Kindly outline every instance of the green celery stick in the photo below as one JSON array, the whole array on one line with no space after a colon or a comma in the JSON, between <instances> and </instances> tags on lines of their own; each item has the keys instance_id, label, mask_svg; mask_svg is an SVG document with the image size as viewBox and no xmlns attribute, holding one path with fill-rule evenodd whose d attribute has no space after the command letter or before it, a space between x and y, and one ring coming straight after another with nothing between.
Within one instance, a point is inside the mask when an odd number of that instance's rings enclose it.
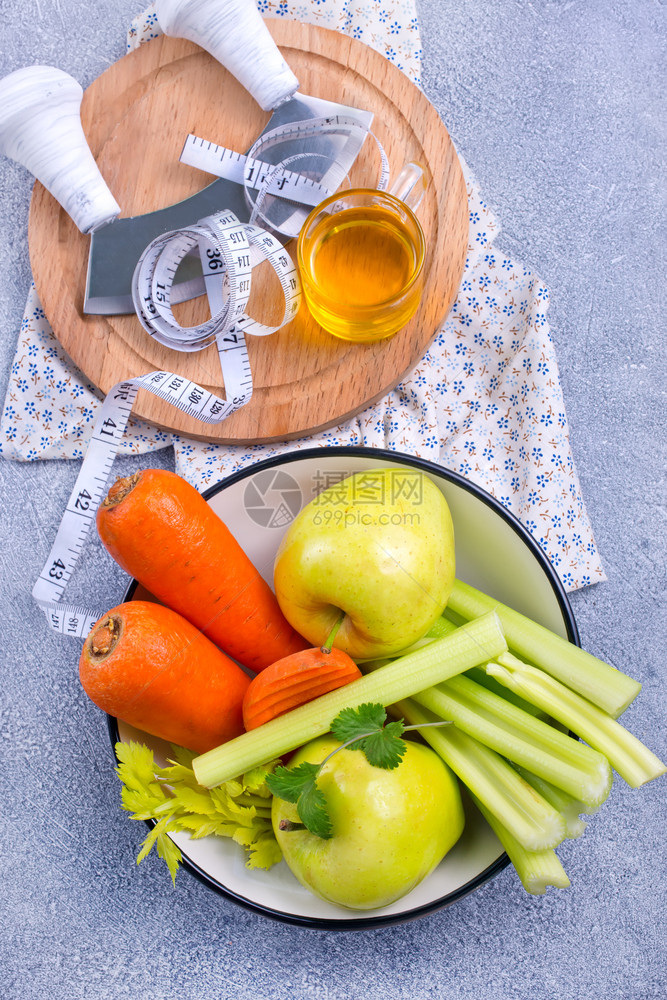
<instances>
[{"instance_id":1,"label":"green celery stick","mask_svg":"<svg viewBox=\"0 0 667 1000\"><path fill-rule=\"evenodd\" d=\"M456 580L446 610L467 621L494 610L499 615L509 648L519 656L537 666L601 708L614 718L618 718L639 693L641 686L637 681L531 620L463 582Z\"/></svg>"},{"instance_id":2,"label":"green celery stick","mask_svg":"<svg viewBox=\"0 0 667 1000\"><path fill-rule=\"evenodd\" d=\"M498 680L560 721L607 758L614 769L632 787L637 787L667 772L667 766L640 741L607 713L574 692L543 671L522 662L510 653L497 657L498 663L487 663L487 671Z\"/></svg>"},{"instance_id":3,"label":"green celery stick","mask_svg":"<svg viewBox=\"0 0 667 1000\"><path fill-rule=\"evenodd\" d=\"M527 892L533 895L543 895L547 887L568 888L571 883L560 861L554 851L548 849L537 851L527 850L510 832L484 805L477 797L473 796L473 800L499 839Z\"/></svg>"},{"instance_id":4,"label":"green celery stick","mask_svg":"<svg viewBox=\"0 0 667 1000\"><path fill-rule=\"evenodd\" d=\"M420 731L422 736L460 779L511 832L518 842L533 850L556 847L565 837L565 823L559 812L541 796L499 755L453 725L441 728L425 728ZM392 706L392 713L402 717L412 725L425 726L437 718L411 699L405 699Z\"/></svg>"},{"instance_id":5,"label":"green celery stick","mask_svg":"<svg viewBox=\"0 0 667 1000\"><path fill-rule=\"evenodd\" d=\"M557 809L564 818L566 830L566 838L575 840L584 834L587 823L581 819L580 814L586 812L585 804L575 799L555 786L547 782L518 765L514 765L518 773L541 795Z\"/></svg>"},{"instance_id":6,"label":"green celery stick","mask_svg":"<svg viewBox=\"0 0 667 1000\"><path fill-rule=\"evenodd\" d=\"M547 718L546 713L529 702L521 698L508 688L504 686L488 675L485 670L484 666L472 668L464 674L470 679L494 692L494 693L503 697L508 701L532 715L545 719Z\"/></svg>"},{"instance_id":7,"label":"green celery stick","mask_svg":"<svg viewBox=\"0 0 667 1000\"><path fill-rule=\"evenodd\" d=\"M612 775L607 759L600 753L525 712L466 677L458 677L430 689L420 691L413 695L413 699L442 718L452 720L456 726L497 752L592 806L597 806L607 798L612 785Z\"/></svg>"},{"instance_id":8,"label":"green celery stick","mask_svg":"<svg viewBox=\"0 0 667 1000\"><path fill-rule=\"evenodd\" d=\"M280 756L328 732L332 721L345 708L356 708L365 703L380 703L385 706L460 672L500 655L507 647L496 614L489 614L422 648L393 661L369 674L294 709L194 759L192 764L198 783L212 788L260 764Z\"/></svg>"}]
</instances>

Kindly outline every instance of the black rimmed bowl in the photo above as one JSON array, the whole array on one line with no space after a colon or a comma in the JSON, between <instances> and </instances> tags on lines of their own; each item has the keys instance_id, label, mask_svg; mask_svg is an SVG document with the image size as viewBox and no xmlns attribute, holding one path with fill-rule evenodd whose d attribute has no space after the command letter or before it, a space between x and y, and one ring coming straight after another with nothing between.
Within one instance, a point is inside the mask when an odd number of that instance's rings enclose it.
<instances>
[{"instance_id":1,"label":"black rimmed bowl","mask_svg":"<svg viewBox=\"0 0 667 1000\"><path fill-rule=\"evenodd\" d=\"M322 490L352 473L388 467L421 469L440 487L449 505L455 528L457 576L579 645L577 627L562 585L543 551L519 522L494 497L461 476L424 460L389 451L351 447L330 447L297 451L259 462L229 477L203 493L206 500L227 525L264 577L271 583L274 557L281 537L300 509ZM253 912L287 923L320 929L369 929L414 919L454 903L491 879L510 863L500 843L477 811L466 803L466 827L460 840L433 873L405 897L390 906L372 911L355 911L324 902L301 887L283 862L266 872L246 869L243 851L230 840L212 837L194 841L180 833L173 836L183 854L183 865L209 887ZM112 718L108 719L111 741L137 739L152 747L158 759L169 753L167 745ZM125 599L132 599L137 585L132 584Z\"/></svg>"}]
</instances>

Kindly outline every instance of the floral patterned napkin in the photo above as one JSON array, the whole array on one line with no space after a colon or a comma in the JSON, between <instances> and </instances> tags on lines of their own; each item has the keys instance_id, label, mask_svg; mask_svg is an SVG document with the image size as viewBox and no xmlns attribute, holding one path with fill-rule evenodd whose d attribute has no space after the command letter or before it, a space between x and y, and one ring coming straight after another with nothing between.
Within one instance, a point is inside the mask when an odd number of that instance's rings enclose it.
<instances>
[{"instance_id":1,"label":"floral patterned napkin","mask_svg":"<svg viewBox=\"0 0 667 1000\"><path fill-rule=\"evenodd\" d=\"M174 448L176 470L200 490L254 461L297 449L341 444L386 448L423 457L463 475L491 493L525 524L548 556L568 591L605 579L572 457L557 362L546 316L550 295L539 277L495 247L499 224L485 203L469 167L462 161L468 192L470 220L468 256L459 293L449 316L416 368L388 396L345 423L309 437L278 444L239 446L206 444L162 432L140 420L131 419L120 450L141 455L170 445ZM0 455L19 461L55 458L82 459L100 400L99 392L73 365L56 340L33 285L30 289L0 423ZM365 4L353 9L345 0L257 0L260 11L267 17L283 16L345 32L382 52L419 86L421 48L415 0ZM128 50L160 33L152 5L132 23L128 33Z\"/></svg>"}]
</instances>

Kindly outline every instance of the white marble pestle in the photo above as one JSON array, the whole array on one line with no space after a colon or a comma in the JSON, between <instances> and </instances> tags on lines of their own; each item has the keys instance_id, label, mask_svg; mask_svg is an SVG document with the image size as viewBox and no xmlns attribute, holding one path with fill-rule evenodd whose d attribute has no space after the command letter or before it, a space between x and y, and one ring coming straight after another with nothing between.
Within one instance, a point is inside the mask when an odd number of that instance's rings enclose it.
<instances>
[{"instance_id":1,"label":"white marble pestle","mask_svg":"<svg viewBox=\"0 0 667 1000\"><path fill-rule=\"evenodd\" d=\"M55 197L83 233L89 233L117 217L121 210L103 179L88 145L81 123L80 108L83 92L78 82L65 72L53 67L38 65L17 70L0 80L0 153L12 158L27 168Z\"/></svg>"},{"instance_id":2,"label":"white marble pestle","mask_svg":"<svg viewBox=\"0 0 667 1000\"><path fill-rule=\"evenodd\" d=\"M294 95L300 84L282 57L253 0L225 0L219 3L208 0L157 0L156 9L159 25L165 34L190 40L207 51L233 74L264 110L272 110Z\"/></svg>"}]
</instances>

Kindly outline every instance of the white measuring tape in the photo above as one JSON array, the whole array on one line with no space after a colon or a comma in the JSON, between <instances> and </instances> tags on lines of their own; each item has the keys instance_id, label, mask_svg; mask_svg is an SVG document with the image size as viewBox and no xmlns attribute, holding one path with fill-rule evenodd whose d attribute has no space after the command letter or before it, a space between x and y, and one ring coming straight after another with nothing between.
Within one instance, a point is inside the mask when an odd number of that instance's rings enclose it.
<instances>
[{"instance_id":1,"label":"white measuring tape","mask_svg":"<svg viewBox=\"0 0 667 1000\"><path fill-rule=\"evenodd\" d=\"M321 202L332 193L331 189L301 173L286 169L280 165L269 164L248 154L242 154L189 133L180 156L180 162L226 179L246 188L265 189L266 193L313 207Z\"/></svg>"},{"instance_id":2,"label":"white measuring tape","mask_svg":"<svg viewBox=\"0 0 667 1000\"><path fill-rule=\"evenodd\" d=\"M274 197L312 208L338 189L348 175L336 160L332 162L330 155L310 150L282 157L276 165L261 158L284 144L289 149L290 144L311 138L338 138L343 144L337 154L343 158L348 144L356 149L368 135L375 143L380 159L379 177L375 187L379 190L386 190L389 179L389 162L383 147L375 135L353 118L341 114L283 125L262 134L255 142L247 154L241 154L192 134L187 137L180 158L181 162L244 186L248 206L252 209L250 222L263 224L290 238L297 235L308 212L301 207L279 223L271 219L265 206ZM297 169L305 159L312 170L312 161L319 158L325 160L328 168L318 182ZM251 195L253 190L260 191L256 198Z\"/></svg>"},{"instance_id":3,"label":"white measuring tape","mask_svg":"<svg viewBox=\"0 0 667 1000\"><path fill-rule=\"evenodd\" d=\"M90 442L51 550L32 592L33 597L47 617L49 624L55 631L78 637L85 637L103 612L94 612L77 606L61 603L62 596L82 551L84 542L95 519L97 509L106 494L112 466L139 388L144 388L192 416L208 423L218 423L222 418L225 402L195 383L170 372L156 371L116 384L106 396L94 424Z\"/></svg>"},{"instance_id":4,"label":"white measuring tape","mask_svg":"<svg viewBox=\"0 0 667 1000\"><path fill-rule=\"evenodd\" d=\"M199 221L196 225L160 236L149 245L141 256L134 273L132 295L138 318L149 335L171 349L189 352L198 351L214 343L222 344L227 334L242 331L258 336L268 336L295 317L300 305L300 286L295 265L281 243L269 233L252 225L241 223L232 212L223 212ZM170 301L170 290L179 266L192 252L197 252L201 260L203 276L189 282L193 294L207 293L212 317L200 325L184 328L175 320ZM252 269L264 259L271 265L279 280L285 301L283 317L277 326L267 326L250 318L245 312L250 294Z\"/></svg>"},{"instance_id":5,"label":"white measuring tape","mask_svg":"<svg viewBox=\"0 0 667 1000\"><path fill-rule=\"evenodd\" d=\"M112 466L139 390L143 388L191 416L211 425L220 423L252 398L252 380L245 335L268 336L296 316L301 298L297 271L288 253L276 237L251 222L261 211L267 193L311 206L330 194L329 188L286 167L306 154L298 154L276 165L262 162L255 154L289 135L320 134L322 129L340 132L359 125L340 118L321 120L318 134L316 122L292 126L260 138L247 157L189 135L184 148L185 162L233 180L258 191L249 224L241 223L230 210L199 220L195 225L157 237L144 251L135 270L132 292L137 315L146 332L164 346L190 353L215 343L219 352L226 398L222 399L189 379L169 371L155 371L117 383L106 395L93 426L91 439L52 547L32 593L53 631L84 639L103 613L61 601L100 505L106 494ZM184 328L175 320L170 301L171 290L180 262L197 252L202 264L202 277L191 280L182 300L207 292L211 318L195 327ZM277 276L286 302L282 319L277 326L267 326L246 315L254 266L267 260ZM386 186L389 174L387 158L378 142L382 164L379 186Z\"/></svg>"}]
</instances>

